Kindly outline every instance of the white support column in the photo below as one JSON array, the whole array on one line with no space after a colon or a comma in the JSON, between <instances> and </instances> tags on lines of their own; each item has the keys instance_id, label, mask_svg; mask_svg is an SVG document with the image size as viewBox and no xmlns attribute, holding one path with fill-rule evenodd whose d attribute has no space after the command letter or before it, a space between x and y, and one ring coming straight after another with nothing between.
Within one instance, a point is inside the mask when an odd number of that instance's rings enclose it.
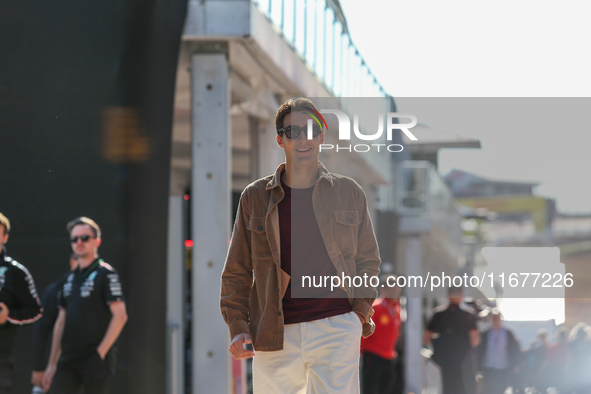
<instances>
[{"instance_id":1,"label":"white support column","mask_svg":"<svg viewBox=\"0 0 591 394\"><path fill-rule=\"evenodd\" d=\"M185 291L185 250L183 244L186 235L185 220L186 211L183 207L183 196L171 196L169 202L168 247L167 292L167 366L168 370L167 383L167 394L185 394L184 379L185 374L184 361L185 348L184 333Z\"/></svg>"},{"instance_id":2,"label":"white support column","mask_svg":"<svg viewBox=\"0 0 591 394\"><path fill-rule=\"evenodd\" d=\"M407 310L407 317L405 325L405 386L405 393L423 394L423 361L420 351L422 347L424 329L423 324L423 289L407 287L406 292L407 300L406 304ZM423 276L422 251L421 234L428 234L431 230L429 219L409 217L401 217L399 223L399 234L404 237L404 251L405 273L406 277L415 276Z\"/></svg>"},{"instance_id":3,"label":"white support column","mask_svg":"<svg viewBox=\"0 0 591 394\"><path fill-rule=\"evenodd\" d=\"M260 176L265 176L274 173L278 165L285 161L283 150L278 145L276 141L277 132L273 121L268 121L259 126L260 133L259 138L259 148L260 152L264 152L264 154L259 155L258 162Z\"/></svg>"},{"instance_id":4,"label":"white support column","mask_svg":"<svg viewBox=\"0 0 591 394\"><path fill-rule=\"evenodd\" d=\"M405 372L406 392L418 394L422 393L422 381L423 377L421 353L423 329L422 323L423 309L422 304L423 300L415 294L411 294L407 299L407 315L405 337ZM422 256L420 235L413 235L405 238L404 245L406 268L406 276L422 275Z\"/></svg>"},{"instance_id":5,"label":"white support column","mask_svg":"<svg viewBox=\"0 0 591 394\"><path fill-rule=\"evenodd\" d=\"M192 191L191 198L193 247L192 252L192 394L222 393L231 393L228 330L221 316L219 307L220 277L227 252L230 235L231 195L231 182L230 95L227 50L227 43L207 44L203 51L194 51L191 59L192 123Z\"/></svg>"}]
</instances>

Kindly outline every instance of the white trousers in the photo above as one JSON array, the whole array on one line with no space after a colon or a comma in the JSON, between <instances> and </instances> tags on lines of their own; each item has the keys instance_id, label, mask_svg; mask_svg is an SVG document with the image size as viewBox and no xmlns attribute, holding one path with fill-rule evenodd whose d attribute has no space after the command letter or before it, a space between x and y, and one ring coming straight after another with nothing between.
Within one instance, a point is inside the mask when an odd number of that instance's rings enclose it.
<instances>
[{"instance_id":1,"label":"white trousers","mask_svg":"<svg viewBox=\"0 0 591 394\"><path fill-rule=\"evenodd\" d=\"M362 325L360 319L354 312L344 314L309 322L285 325L284 334L284 347L281 351L265 352L256 350L253 362L253 384L254 394L359 394L359 367L360 341L362 333Z\"/></svg>"}]
</instances>

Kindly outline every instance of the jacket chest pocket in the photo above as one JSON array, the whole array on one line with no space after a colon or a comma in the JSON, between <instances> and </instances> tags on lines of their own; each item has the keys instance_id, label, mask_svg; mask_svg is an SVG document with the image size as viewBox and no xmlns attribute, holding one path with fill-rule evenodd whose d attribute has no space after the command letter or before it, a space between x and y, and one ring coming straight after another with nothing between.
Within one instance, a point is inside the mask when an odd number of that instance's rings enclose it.
<instances>
[{"instance_id":1,"label":"jacket chest pocket","mask_svg":"<svg viewBox=\"0 0 591 394\"><path fill-rule=\"evenodd\" d=\"M335 238L338 245L342 252L349 252L355 254L357 250L358 228L361 221L357 211L334 211L335 219Z\"/></svg>"},{"instance_id":2,"label":"jacket chest pocket","mask_svg":"<svg viewBox=\"0 0 591 394\"><path fill-rule=\"evenodd\" d=\"M272 259L272 254L270 249L266 232L265 217L250 217L248 225L248 229L251 233L251 255L252 259Z\"/></svg>"}]
</instances>

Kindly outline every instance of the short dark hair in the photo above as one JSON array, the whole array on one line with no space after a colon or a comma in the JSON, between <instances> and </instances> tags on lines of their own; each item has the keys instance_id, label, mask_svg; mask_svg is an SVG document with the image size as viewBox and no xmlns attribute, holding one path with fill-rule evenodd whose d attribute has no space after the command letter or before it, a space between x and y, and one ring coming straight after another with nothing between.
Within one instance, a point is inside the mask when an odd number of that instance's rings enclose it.
<instances>
[{"instance_id":1,"label":"short dark hair","mask_svg":"<svg viewBox=\"0 0 591 394\"><path fill-rule=\"evenodd\" d=\"M309 99L304 97L297 98L291 98L284 102L279 108L276 114L275 121L276 131L284 127L283 123L285 116L292 112L300 112L306 109L306 108L310 108L318 112L319 112L317 108L313 102Z\"/></svg>"},{"instance_id":2,"label":"short dark hair","mask_svg":"<svg viewBox=\"0 0 591 394\"><path fill-rule=\"evenodd\" d=\"M87 217L78 217L67 223L67 230L70 235L72 230L75 226L80 225L86 225L90 226L96 238L101 238L101 232L100 228L96 222L91 219Z\"/></svg>"},{"instance_id":3,"label":"short dark hair","mask_svg":"<svg viewBox=\"0 0 591 394\"><path fill-rule=\"evenodd\" d=\"M0 215L0 226L3 226L4 228L4 233L7 234L10 232L10 222L8 218L4 215L1 212Z\"/></svg>"}]
</instances>

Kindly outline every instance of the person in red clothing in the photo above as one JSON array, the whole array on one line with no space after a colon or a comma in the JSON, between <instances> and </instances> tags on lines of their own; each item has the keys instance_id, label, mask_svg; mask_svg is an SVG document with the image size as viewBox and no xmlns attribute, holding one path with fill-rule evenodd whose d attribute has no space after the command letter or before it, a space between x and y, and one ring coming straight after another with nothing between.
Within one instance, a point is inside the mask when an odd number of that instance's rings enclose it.
<instances>
[{"instance_id":1,"label":"person in red clothing","mask_svg":"<svg viewBox=\"0 0 591 394\"><path fill-rule=\"evenodd\" d=\"M390 285L395 284L396 276L391 274L380 277L380 298L376 299L372 306L375 311L373 317L376 327L373 335L362 339L361 344L362 366L361 386L363 394L380 394L391 393L394 389L396 381L393 362L397 355L395 348L400 332L401 323L399 298L401 291L400 287Z\"/></svg>"}]
</instances>

